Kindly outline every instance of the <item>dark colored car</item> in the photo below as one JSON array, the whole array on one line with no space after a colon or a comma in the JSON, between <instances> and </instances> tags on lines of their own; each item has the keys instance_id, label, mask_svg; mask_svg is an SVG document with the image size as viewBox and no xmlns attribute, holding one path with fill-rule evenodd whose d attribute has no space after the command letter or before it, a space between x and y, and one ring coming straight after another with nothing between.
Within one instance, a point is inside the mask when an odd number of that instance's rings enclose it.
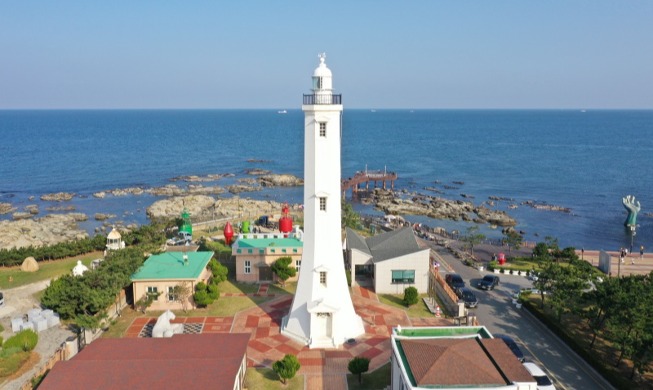
<instances>
[{"instance_id":1,"label":"dark colored car","mask_svg":"<svg viewBox=\"0 0 653 390\"><path fill-rule=\"evenodd\" d=\"M465 283L461 276L458 274L448 274L445 276L445 280L450 287L455 291L457 291L460 289L465 287Z\"/></svg>"},{"instance_id":2,"label":"dark colored car","mask_svg":"<svg viewBox=\"0 0 653 390\"><path fill-rule=\"evenodd\" d=\"M493 290L500 283L500 279L498 276L494 275L487 275L483 277L478 286L481 289L489 290Z\"/></svg>"},{"instance_id":3,"label":"dark colored car","mask_svg":"<svg viewBox=\"0 0 653 390\"><path fill-rule=\"evenodd\" d=\"M524 354L522 352L515 341L510 337L506 335L502 334L494 334L494 337L502 339L504 342L509 348L517 358L522 364L525 360Z\"/></svg>"},{"instance_id":4,"label":"dark colored car","mask_svg":"<svg viewBox=\"0 0 653 390\"><path fill-rule=\"evenodd\" d=\"M475 295L469 288L464 287L457 290L457 293L460 299L462 299L466 307L471 308L477 307L478 301Z\"/></svg>"}]
</instances>

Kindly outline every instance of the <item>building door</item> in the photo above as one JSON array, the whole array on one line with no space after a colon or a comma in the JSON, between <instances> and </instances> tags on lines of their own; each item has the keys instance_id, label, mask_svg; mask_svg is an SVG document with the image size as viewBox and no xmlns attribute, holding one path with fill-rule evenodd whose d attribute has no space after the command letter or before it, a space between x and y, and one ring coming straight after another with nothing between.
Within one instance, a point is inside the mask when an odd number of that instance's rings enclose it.
<instances>
[{"instance_id":1,"label":"building door","mask_svg":"<svg viewBox=\"0 0 653 390\"><path fill-rule=\"evenodd\" d=\"M332 317L331 313L318 313L316 314L315 335L316 338L332 338Z\"/></svg>"},{"instance_id":2,"label":"building door","mask_svg":"<svg viewBox=\"0 0 653 390\"><path fill-rule=\"evenodd\" d=\"M259 274L259 282L268 282L272 281L272 272L271 267L267 266L263 267L258 268Z\"/></svg>"}]
</instances>

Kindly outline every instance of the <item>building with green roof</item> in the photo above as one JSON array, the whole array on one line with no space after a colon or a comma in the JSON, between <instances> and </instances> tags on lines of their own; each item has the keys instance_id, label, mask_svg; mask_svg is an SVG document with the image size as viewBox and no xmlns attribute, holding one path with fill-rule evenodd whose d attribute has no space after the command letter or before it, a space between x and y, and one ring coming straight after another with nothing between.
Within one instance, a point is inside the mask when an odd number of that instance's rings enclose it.
<instances>
[{"instance_id":1,"label":"building with green roof","mask_svg":"<svg viewBox=\"0 0 653 390\"><path fill-rule=\"evenodd\" d=\"M173 292L174 286L185 285L193 292L197 283L202 282L207 283L212 275L211 270L207 266L214 254L211 250L203 252L168 252L150 256L132 277L133 294L134 302L145 296L159 294L157 298L147 310L168 310L183 309L185 305ZM192 295L184 302L193 306Z\"/></svg>"},{"instance_id":2,"label":"building with green roof","mask_svg":"<svg viewBox=\"0 0 653 390\"><path fill-rule=\"evenodd\" d=\"M240 234L232 246L232 254L236 260L236 280L242 282L258 283L259 282L271 282L276 280L276 276L271 272L271 266L278 258L285 257L290 257L292 260L291 265L297 269L297 275L289 280L296 280L301 268L301 263L303 243L301 234L292 233L288 234L278 233L252 233L248 234Z\"/></svg>"},{"instance_id":3,"label":"building with green roof","mask_svg":"<svg viewBox=\"0 0 653 390\"><path fill-rule=\"evenodd\" d=\"M445 327L394 328L391 337L391 389L458 389L509 390L537 390L537 383L508 347L503 340L496 338L483 326Z\"/></svg>"}]
</instances>

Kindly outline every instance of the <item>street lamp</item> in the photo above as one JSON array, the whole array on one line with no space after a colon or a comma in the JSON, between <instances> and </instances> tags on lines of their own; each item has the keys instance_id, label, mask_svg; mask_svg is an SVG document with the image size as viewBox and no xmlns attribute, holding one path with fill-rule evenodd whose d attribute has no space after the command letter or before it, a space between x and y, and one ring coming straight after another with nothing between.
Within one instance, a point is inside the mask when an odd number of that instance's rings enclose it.
<instances>
[{"instance_id":1,"label":"street lamp","mask_svg":"<svg viewBox=\"0 0 653 390\"><path fill-rule=\"evenodd\" d=\"M636 234L636 227L639 225L628 225L630 229L631 234L631 238L630 251L632 257L634 238Z\"/></svg>"}]
</instances>

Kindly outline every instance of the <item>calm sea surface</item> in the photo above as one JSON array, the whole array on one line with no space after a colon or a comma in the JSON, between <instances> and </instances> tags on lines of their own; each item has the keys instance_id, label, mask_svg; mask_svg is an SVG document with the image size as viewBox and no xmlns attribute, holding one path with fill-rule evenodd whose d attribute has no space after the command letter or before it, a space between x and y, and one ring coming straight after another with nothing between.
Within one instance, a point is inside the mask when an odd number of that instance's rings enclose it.
<instances>
[{"instance_id":1,"label":"calm sea surface","mask_svg":"<svg viewBox=\"0 0 653 390\"><path fill-rule=\"evenodd\" d=\"M397 187L432 195L425 187L434 187L444 191L447 198L462 199L462 193L476 197L470 200L478 205L492 196L514 198L513 202L497 202L497 207L506 210L519 221L518 229L525 231L527 240L537 241L548 235L558 237L561 244L596 249L612 249L630 245L630 237L622 226L627 215L620 201L625 195L634 194L642 204L635 244L653 250L653 218L645 214L653 212L653 111L502 110L345 110L343 122L342 175L347 177L362 169L388 169L399 173ZM52 203L39 201L40 194L64 191L79 194L70 203L83 213L107 212L117 214L124 222L146 222L144 209L158 198L150 196L96 199L90 195L96 191L135 186L157 186L170 183L169 179L182 175L203 175L215 173L235 173L237 178L220 180L214 184L225 185L245 176L244 169L257 168L303 176L303 113L297 109L281 115L275 110L108 110L0 111L0 202L9 202L20 210L27 204L40 204L41 216ZM302 188L242 194L254 198L269 197L279 201L302 202ZM538 210L519 204L527 199L570 208L572 213ZM464 231L465 223L432 220L424 217L407 217L412 221ZM485 229L487 235L499 237L501 232ZM97 222L89 220L84 227L91 229ZM372 211L360 204L357 209L366 213ZM266 162L252 163L247 159L260 159ZM508 209L508 203L520 205L515 209Z\"/></svg>"}]
</instances>

